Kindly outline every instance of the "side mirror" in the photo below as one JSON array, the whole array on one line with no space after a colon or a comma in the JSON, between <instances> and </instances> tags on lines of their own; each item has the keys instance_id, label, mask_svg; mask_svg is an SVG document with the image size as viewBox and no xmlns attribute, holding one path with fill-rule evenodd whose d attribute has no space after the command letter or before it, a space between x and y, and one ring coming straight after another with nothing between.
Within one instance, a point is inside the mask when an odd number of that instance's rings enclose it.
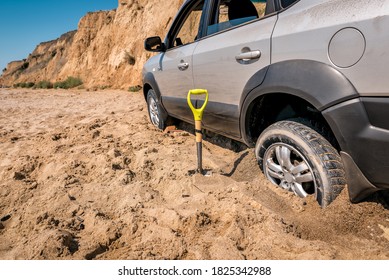
<instances>
[{"instance_id":1,"label":"side mirror","mask_svg":"<svg viewBox=\"0 0 389 280\"><path fill-rule=\"evenodd\" d=\"M164 44L159 36L153 36L155 37L150 37L146 39L144 44L145 50L153 52L164 52L165 50L165 44Z\"/></svg>"}]
</instances>

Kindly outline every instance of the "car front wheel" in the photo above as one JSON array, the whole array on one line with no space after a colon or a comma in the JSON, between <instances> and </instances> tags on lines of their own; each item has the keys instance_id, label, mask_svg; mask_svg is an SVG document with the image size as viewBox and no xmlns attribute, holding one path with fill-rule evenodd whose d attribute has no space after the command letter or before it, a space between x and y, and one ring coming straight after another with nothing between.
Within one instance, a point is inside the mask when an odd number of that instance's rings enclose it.
<instances>
[{"instance_id":1,"label":"car front wheel","mask_svg":"<svg viewBox=\"0 0 389 280\"><path fill-rule=\"evenodd\" d=\"M301 123L294 121L280 121L268 127L258 138L255 149L255 154L258 161L259 165L267 179L274 184L286 190L291 191L300 197L305 197L309 195L314 195L321 207L325 207L331 203L346 185L344 168L340 157L336 149L321 135L311 128Z\"/></svg>"},{"instance_id":2,"label":"car front wheel","mask_svg":"<svg viewBox=\"0 0 389 280\"><path fill-rule=\"evenodd\" d=\"M165 120L161 112L160 106L157 100L156 94L155 94L154 90L150 89L147 94L147 100L148 112L151 123L156 127L162 130L165 128Z\"/></svg>"}]
</instances>

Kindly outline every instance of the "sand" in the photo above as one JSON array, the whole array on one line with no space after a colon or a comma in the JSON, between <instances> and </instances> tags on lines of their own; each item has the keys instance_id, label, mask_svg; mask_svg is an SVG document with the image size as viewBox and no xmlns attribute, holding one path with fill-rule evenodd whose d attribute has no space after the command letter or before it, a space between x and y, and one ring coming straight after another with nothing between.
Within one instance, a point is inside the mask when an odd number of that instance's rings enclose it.
<instances>
[{"instance_id":1,"label":"sand","mask_svg":"<svg viewBox=\"0 0 389 280\"><path fill-rule=\"evenodd\" d=\"M387 194L379 194L360 204L350 204L346 190L326 209L321 209L311 197L303 200L272 185L265 180L256 163L252 150L227 139L210 134L204 141L203 155L204 167L213 173L208 178L191 172L197 167L197 160L192 125L178 124L178 131L165 133L154 128L148 120L146 105L142 94L111 90L89 92L85 90L28 90L0 89L0 259L238 259L389 259L389 211Z\"/></svg>"}]
</instances>

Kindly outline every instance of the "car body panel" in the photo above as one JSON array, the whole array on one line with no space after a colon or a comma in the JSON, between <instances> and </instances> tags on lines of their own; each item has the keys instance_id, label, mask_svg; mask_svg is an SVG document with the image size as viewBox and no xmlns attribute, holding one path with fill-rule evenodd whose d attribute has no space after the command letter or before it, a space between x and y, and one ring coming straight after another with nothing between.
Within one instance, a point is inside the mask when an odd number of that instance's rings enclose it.
<instances>
[{"instance_id":1,"label":"car body panel","mask_svg":"<svg viewBox=\"0 0 389 280\"><path fill-rule=\"evenodd\" d=\"M173 114L182 115L187 117L191 115L191 112L186 104L186 98L189 90L194 88L193 77L193 71L192 54L198 42L194 42L194 43L174 48L167 51L161 55L161 68L155 74L155 78L159 86L160 91L163 92L162 98L162 102L167 111L171 112ZM187 62L188 68L184 70L179 70L179 65Z\"/></svg>"},{"instance_id":2,"label":"car body panel","mask_svg":"<svg viewBox=\"0 0 389 280\"><path fill-rule=\"evenodd\" d=\"M273 34L272 63L294 59L316 60L334 66L350 80L361 96L389 96L389 82L387 71L389 52L389 37L387 31L389 24L389 1L385 0L359 1L350 0L338 1L314 0L301 0L291 7L279 14L279 20ZM362 57L353 67L342 68L337 66L332 63L328 55L329 45L333 36L340 30L346 28L354 28L360 31L366 39L366 48ZM354 46L350 41L346 52L352 51Z\"/></svg>"},{"instance_id":3,"label":"car body panel","mask_svg":"<svg viewBox=\"0 0 389 280\"><path fill-rule=\"evenodd\" d=\"M234 136L239 136L239 125L238 121L240 100L242 91L249 77L253 76L258 70L269 65L271 61L271 37L278 15L274 15L255 21L240 27L232 29L227 32L221 32L199 41L198 45L194 51L193 60L194 85L198 88L206 88L209 93L209 104L206 115L204 119L204 124L208 127L216 131L224 131L227 126ZM259 51L261 57L250 60L237 60L236 58L240 53ZM224 81L234 81L229 84ZM220 106L220 100L225 106ZM228 118L232 115L235 118ZM223 44L222 48L219 47Z\"/></svg>"}]
</instances>

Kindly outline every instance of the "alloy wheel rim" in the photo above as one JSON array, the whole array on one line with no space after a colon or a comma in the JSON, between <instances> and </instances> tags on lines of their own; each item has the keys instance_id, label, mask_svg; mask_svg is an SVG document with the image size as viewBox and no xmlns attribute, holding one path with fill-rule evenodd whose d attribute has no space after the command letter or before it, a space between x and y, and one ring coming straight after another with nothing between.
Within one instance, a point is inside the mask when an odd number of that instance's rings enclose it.
<instances>
[{"instance_id":1,"label":"alloy wheel rim","mask_svg":"<svg viewBox=\"0 0 389 280\"><path fill-rule=\"evenodd\" d=\"M264 172L266 177L274 184L286 190L294 192L298 196L303 198L310 194L315 192L316 188L316 181L311 167L303 155L292 146L282 143L277 143L270 146L266 151L264 157ZM311 191L313 186L313 192Z\"/></svg>"},{"instance_id":2,"label":"alloy wheel rim","mask_svg":"<svg viewBox=\"0 0 389 280\"><path fill-rule=\"evenodd\" d=\"M151 122L157 127L159 126L159 122L160 122L159 118L158 109L156 101L152 98L150 100L149 109Z\"/></svg>"}]
</instances>

